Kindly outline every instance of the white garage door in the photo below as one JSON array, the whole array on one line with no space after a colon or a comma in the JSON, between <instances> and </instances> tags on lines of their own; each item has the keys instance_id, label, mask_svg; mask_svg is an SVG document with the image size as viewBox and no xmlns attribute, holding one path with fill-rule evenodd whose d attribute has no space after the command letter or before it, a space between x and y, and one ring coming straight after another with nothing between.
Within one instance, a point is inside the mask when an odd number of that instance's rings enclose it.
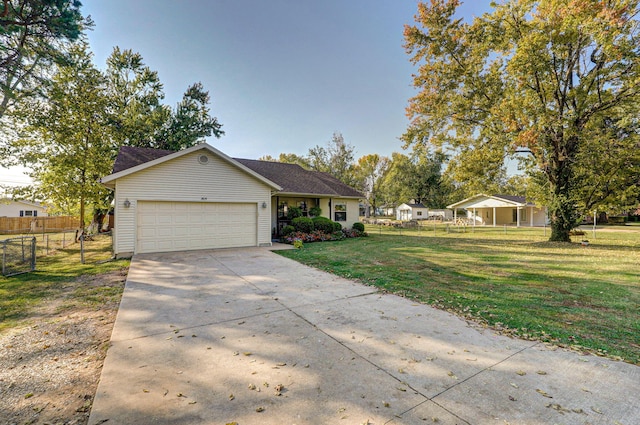
<instances>
[{"instance_id":1,"label":"white garage door","mask_svg":"<svg viewBox=\"0 0 640 425\"><path fill-rule=\"evenodd\" d=\"M252 246L257 246L257 204L228 203L151 202L147 201L140 201L137 205L137 235L136 252L142 253Z\"/></svg>"}]
</instances>

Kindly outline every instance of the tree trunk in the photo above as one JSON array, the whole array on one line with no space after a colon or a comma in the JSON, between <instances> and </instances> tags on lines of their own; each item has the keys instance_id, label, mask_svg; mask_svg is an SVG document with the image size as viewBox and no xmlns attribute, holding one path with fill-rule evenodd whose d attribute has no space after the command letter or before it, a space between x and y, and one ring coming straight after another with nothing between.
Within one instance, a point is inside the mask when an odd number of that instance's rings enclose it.
<instances>
[{"instance_id":1,"label":"tree trunk","mask_svg":"<svg viewBox=\"0 0 640 425\"><path fill-rule=\"evenodd\" d=\"M577 211L576 204L572 197L573 175L573 163L575 156L573 140L569 139L566 144L558 143L563 148L558 148L555 152L548 171L549 179L552 186L552 200L549 209L549 213L551 225L551 235L549 241L556 242L571 242L570 231L577 225ZM562 135L557 139L562 141Z\"/></svg>"},{"instance_id":2,"label":"tree trunk","mask_svg":"<svg viewBox=\"0 0 640 425\"><path fill-rule=\"evenodd\" d=\"M569 200L563 195L556 194L555 198L549 211L551 224L551 235L549 241L556 242L571 242L570 232L575 226L575 221L572 217L575 209L575 204Z\"/></svg>"}]
</instances>

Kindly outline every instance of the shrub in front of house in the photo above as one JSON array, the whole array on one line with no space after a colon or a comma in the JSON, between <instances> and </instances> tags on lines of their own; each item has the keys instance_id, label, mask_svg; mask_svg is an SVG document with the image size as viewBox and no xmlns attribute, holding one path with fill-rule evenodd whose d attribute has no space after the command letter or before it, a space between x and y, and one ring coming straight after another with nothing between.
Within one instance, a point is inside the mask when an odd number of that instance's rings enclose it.
<instances>
[{"instance_id":1,"label":"shrub in front of house","mask_svg":"<svg viewBox=\"0 0 640 425\"><path fill-rule=\"evenodd\" d=\"M313 219L314 229L317 230L330 234L334 231L334 226L333 221L326 217L314 217Z\"/></svg>"},{"instance_id":2,"label":"shrub in front of house","mask_svg":"<svg viewBox=\"0 0 640 425\"><path fill-rule=\"evenodd\" d=\"M366 232L358 230L354 228L350 229L342 229L342 233L345 239L346 238L368 237L368 234Z\"/></svg>"},{"instance_id":3,"label":"shrub in front of house","mask_svg":"<svg viewBox=\"0 0 640 425\"><path fill-rule=\"evenodd\" d=\"M296 231L298 232L311 233L314 229L314 224L312 219L307 217L297 217L292 220L292 224Z\"/></svg>"},{"instance_id":4,"label":"shrub in front of house","mask_svg":"<svg viewBox=\"0 0 640 425\"><path fill-rule=\"evenodd\" d=\"M309 212L310 216L315 217L320 217L322 213L322 211L320 207L316 206L311 208L310 208Z\"/></svg>"},{"instance_id":5,"label":"shrub in front of house","mask_svg":"<svg viewBox=\"0 0 640 425\"><path fill-rule=\"evenodd\" d=\"M317 229L310 232L294 231L285 235L284 233L280 240L283 243L293 244L297 241L301 241L305 243L313 242L336 241L348 238L366 237L368 234L355 229L343 229L336 231L326 232Z\"/></svg>"},{"instance_id":6,"label":"shrub in front of house","mask_svg":"<svg viewBox=\"0 0 640 425\"><path fill-rule=\"evenodd\" d=\"M290 221L298 217L302 217L303 216L303 212L301 208L297 207L289 207L287 213L287 217Z\"/></svg>"},{"instance_id":7,"label":"shrub in front of house","mask_svg":"<svg viewBox=\"0 0 640 425\"><path fill-rule=\"evenodd\" d=\"M292 226L291 225L287 225L282 228L281 233L282 236L286 236L294 232L295 232L296 229Z\"/></svg>"},{"instance_id":8,"label":"shrub in front of house","mask_svg":"<svg viewBox=\"0 0 640 425\"><path fill-rule=\"evenodd\" d=\"M340 232L342 230L342 226L341 224L337 222L333 222L333 231L336 232Z\"/></svg>"},{"instance_id":9,"label":"shrub in front of house","mask_svg":"<svg viewBox=\"0 0 640 425\"><path fill-rule=\"evenodd\" d=\"M344 238L341 232L328 234L321 231L314 230L314 231L308 233L302 232L297 231L290 234L281 238L281 242L285 243L292 244L297 240L300 240L306 243L311 242L318 242L340 240Z\"/></svg>"},{"instance_id":10,"label":"shrub in front of house","mask_svg":"<svg viewBox=\"0 0 640 425\"><path fill-rule=\"evenodd\" d=\"M354 230L359 230L357 231L363 232L365 231L365 227L363 223L359 222L357 222L353 224L352 227Z\"/></svg>"}]
</instances>

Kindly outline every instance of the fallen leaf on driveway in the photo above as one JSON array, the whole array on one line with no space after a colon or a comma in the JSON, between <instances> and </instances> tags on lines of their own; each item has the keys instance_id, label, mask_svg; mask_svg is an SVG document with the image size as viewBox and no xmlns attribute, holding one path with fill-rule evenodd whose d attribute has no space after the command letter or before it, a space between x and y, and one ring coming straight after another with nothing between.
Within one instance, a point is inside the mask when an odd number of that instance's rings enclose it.
<instances>
[{"instance_id":1,"label":"fallen leaf on driveway","mask_svg":"<svg viewBox=\"0 0 640 425\"><path fill-rule=\"evenodd\" d=\"M546 405L547 408L551 408L563 414L565 413L563 412L570 412L570 410L562 407L561 405L556 403L554 403Z\"/></svg>"},{"instance_id":2,"label":"fallen leaf on driveway","mask_svg":"<svg viewBox=\"0 0 640 425\"><path fill-rule=\"evenodd\" d=\"M282 395L281 393L284 389L284 385L280 384L279 384L275 386L275 394L276 396L280 396Z\"/></svg>"},{"instance_id":3,"label":"fallen leaf on driveway","mask_svg":"<svg viewBox=\"0 0 640 425\"><path fill-rule=\"evenodd\" d=\"M595 407L594 408L592 405L591 410L594 411L595 413L602 414L604 413L599 409Z\"/></svg>"},{"instance_id":4,"label":"fallen leaf on driveway","mask_svg":"<svg viewBox=\"0 0 640 425\"><path fill-rule=\"evenodd\" d=\"M521 370L519 370L515 372L517 374L521 376L527 375L526 374L526 372Z\"/></svg>"},{"instance_id":5,"label":"fallen leaf on driveway","mask_svg":"<svg viewBox=\"0 0 640 425\"><path fill-rule=\"evenodd\" d=\"M537 392L543 396L549 398L553 398L553 397L549 395L549 394L544 391L540 389L536 389L536 393Z\"/></svg>"}]
</instances>

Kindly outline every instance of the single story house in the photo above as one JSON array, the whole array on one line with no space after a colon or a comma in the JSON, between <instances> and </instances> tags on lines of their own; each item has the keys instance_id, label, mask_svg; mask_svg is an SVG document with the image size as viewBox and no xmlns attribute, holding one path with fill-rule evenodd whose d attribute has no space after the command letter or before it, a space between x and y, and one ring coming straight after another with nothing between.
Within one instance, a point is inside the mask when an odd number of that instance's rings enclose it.
<instances>
[{"instance_id":1,"label":"single story house","mask_svg":"<svg viewBox=\"0 0 640 425\"><path fill-rule=\"evenodd\" d=\"M47 217L46 207L38 202L33 202L22 200L0 199L0 217Z\"/></svg>"},{"instance_id":2,"label":"single story house","mask_svg":"<svg viewBox=\"0 0 640 425\"><path fill-rule=\"evenodd\" d=\"M424 220L428 218L428 213L429 209L421 203L403 203L396 208L396 219L401 221L420 220Z\"/></svg>"},{"instance_id":3,"label":"single story house","mask_svg":"<svg viewBox=\"0 0 640 425\"><path fill-rule=\"evenodd\" d=\"M137 253L144 253L234 247L269 246L282 227L290 223L287 217L288 207L299 207L305 215L314 207L320 207L322 215L349 227L358 220L358 204L363 195L326 173L310 171L294 164L231 158L206 142L178 152L145 148L121 147L111 174L100 179L104 185L114 190L114 254L122 258Z\"/></svg>"},{"instance_id":4,"label":"single story house","mask_svg":"<svg viewBox=\"0 0 640 425\"><path fill-rule=\"evenodd\" d=\"M525 197L508 195L491 195L479 194L448 206L446 207L454 211L454 220L457 220L459 210L464 210L467 218L475 225L490 225L494 226L501 225L530 226L544 226L547 222L547 211L545 207L538 207L534 204L526 201Z\"/></svg>"}]
</instances>

